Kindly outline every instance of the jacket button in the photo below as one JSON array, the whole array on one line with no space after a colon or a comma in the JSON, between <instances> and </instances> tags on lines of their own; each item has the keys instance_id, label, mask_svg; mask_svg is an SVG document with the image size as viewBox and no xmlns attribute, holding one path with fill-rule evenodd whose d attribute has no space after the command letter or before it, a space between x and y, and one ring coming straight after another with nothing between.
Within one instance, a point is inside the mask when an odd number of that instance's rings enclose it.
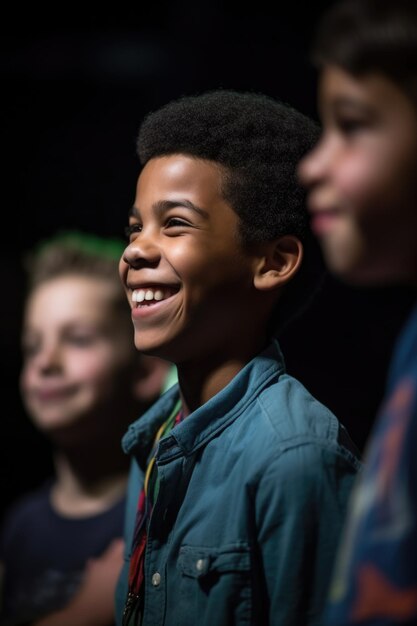
<instances>
[{"instance_id":1,"label":"jacket button","mask_svg":"<svg viewBox=\"0 0 417 626\"><path fill-rule=\"evenodd\" d=\"M155 572L152 576L152 584L154 587L158 587L160 584L161 580L161 576L159 572Z\"/></svg>"},{"instance_id":2,"label":"jacket button","mask_svg":"<svg viewBox=\"0 0 417 626\"><path fill-rule=\"evenodd\" d=\"M196 561L196 569L198 572L202 572L204 570L205 564L205 560L201 558Z\"/></svg>"}]
</instances>

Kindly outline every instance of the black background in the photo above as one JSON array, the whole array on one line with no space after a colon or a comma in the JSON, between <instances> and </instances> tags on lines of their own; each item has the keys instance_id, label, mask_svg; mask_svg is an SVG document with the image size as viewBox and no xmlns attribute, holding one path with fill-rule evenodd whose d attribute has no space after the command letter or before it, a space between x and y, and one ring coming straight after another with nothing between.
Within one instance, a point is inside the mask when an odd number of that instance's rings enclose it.
<instances>
[{"instance_id":1,"label":"black background","mask_svg":"<svg viewBox=\"0 0 417 626\"><path fill-rule=\"evenodd\" d=\"M24 290L22 258L38 241L55 233L57 229L77 228L103 235L122 235L128 210L133 201L138 164L135 153L135 137L142 115L173 98L211 88L224 87L260 91L283 100L316 118L316 76L307 56L316 21L331 2L295 2L270 8L260 1L245 8L239 3L213 1L200 3L184 0L125 7L117 3L107 8L59 4L55 10L37 6L2 10L0 71L2 112L2 228L0 265L2 293L1 320L1 386L2 410L0 464L1 503L3 508L24 491L32 488L52 470L49 446L32 427L23 410L18 391L20 360L19 332ZM309 311L285 333L282 342L289 372L296 376L345 423L359 446L363 447L382 396L389 358L397 333L416 294L405 288L353 289L328 276L324 288Z\"/></svg>"}]
</instances>

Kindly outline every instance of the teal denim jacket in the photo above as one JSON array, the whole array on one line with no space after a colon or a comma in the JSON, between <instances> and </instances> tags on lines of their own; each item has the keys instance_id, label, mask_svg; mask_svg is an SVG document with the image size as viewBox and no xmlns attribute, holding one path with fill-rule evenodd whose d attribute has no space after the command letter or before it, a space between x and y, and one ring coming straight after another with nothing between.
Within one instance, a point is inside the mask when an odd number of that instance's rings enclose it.
<instances>
[{"instance_id":1,"label":"teal denim jacket","mask_svg":"<svg viewBox=\"0 0 417 626\"><path fill-rule=\"evenodd\" d=\"M356 450L344 428L330 411L313 397L300 382L287 374L278 342L274 341L266 350L249 362L225 388L183 421L159 443L156 460L160 481L159 492L149 525L145 562L145 601L143 626L235 626L251 625L298 626L318 624L325 601L336 549L352 485L361 466ZM120 626L127 589L128 564L138 497L156 429L167 417L178 400L178 385L173 385L145 415L131 425L123 440L124 451L133 456L127 505L125 562L116 591L117 622Z\"/></svg>"}]
</instances>

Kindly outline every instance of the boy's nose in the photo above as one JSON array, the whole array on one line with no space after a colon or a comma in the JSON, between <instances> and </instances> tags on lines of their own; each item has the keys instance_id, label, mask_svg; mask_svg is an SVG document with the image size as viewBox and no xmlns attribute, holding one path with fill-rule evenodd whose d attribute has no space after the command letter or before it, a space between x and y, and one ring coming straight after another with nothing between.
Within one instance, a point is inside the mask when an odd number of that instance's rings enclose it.
<instances>
[{"instance_id":1,"label":"boy's nose","mask_svg":"<svg viewBox=\"0 0 417 626\"><path fill-rule=\"evenodd\" d=\"M297 172L300 183L303 187L307 188L316 182L320 175L321 168L320 159L319 161L320 156L316 147L302 158L298 165Z\"/></svg>"},{"instance_id":2,"label":"boy's nose","mask_svg":"<svg viewBox=\"0 0 417 626\"><path fill-rule=\"evenodd\" d=\"M143 231L139 236L134 239L126 248L122 257L123 261L128 265L132 267L149 264L154 264L158 262L160 258L160 252L159 247L153 237L147 236L146 237Z\"/></svg>"},{"instance_id":3,"label":"boy's nose","mask_svg":"<svg viewBox=\"0 0 417 626\"><path fill-rule=\"evenodd\" d=\"M39 351L36 358L36 362L38 367L42 372L47 373L60 369L62 365L62 354L60 349L57 344L53 344L46 346L42 347Z\"/></svg>"},{"instance_id":4,"label":"boy's nose","mask_svg":"<svg viewBox=\"0 0 417 626\"><path fill-rule=\"evenodd\" d=\"M298 165L297 172L300 184L306 188L309 188L331 177L334 165L337 159L339 151L339 144L337 140L324 134L314 148L307 153L300 161Z\"/></svg>"}]
</instances>

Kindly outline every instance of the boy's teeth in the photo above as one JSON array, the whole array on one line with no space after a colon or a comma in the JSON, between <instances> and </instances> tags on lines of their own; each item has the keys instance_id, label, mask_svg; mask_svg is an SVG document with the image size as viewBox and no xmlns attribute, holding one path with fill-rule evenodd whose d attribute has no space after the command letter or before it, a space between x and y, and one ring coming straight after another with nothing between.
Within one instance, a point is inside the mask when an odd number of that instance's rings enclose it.
<instances>
[{"instance_id":1,"label":"boy's teeth","mask_svg":"<svg viewBox=\"0 0 417 626\"><path fill-rule=\"evenodd\" d=\"M146 300L147 301L155 300L156 301L160 301L164 299L164 292L159 289L154 290L150 289L141 289L137 290L134 290L132 294L132 301L134 302L141 303Z\"/></svg>"}]
</instances>

